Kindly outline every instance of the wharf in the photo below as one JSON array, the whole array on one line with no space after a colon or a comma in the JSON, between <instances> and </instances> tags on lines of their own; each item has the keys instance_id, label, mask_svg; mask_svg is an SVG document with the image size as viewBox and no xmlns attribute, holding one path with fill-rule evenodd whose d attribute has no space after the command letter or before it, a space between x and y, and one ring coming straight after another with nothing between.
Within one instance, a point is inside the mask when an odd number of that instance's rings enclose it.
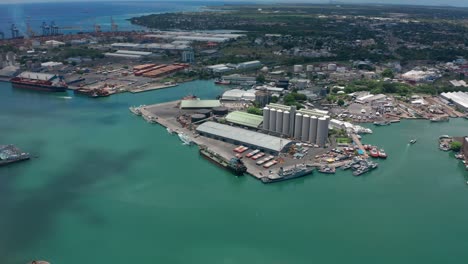
<instances>
[{"instance_id":1,"label":"wharf","mask_svg":"<svg viewBox=\"0 0 468 264\"><path fill-rule=\"evenodd\" d=\"M368 155L365 149L360 140L356 134L351 134L351 137L353 141L359 148L360 149L363 151L365 159L366 158L368 158Z\"/></svg>"},{"instance_id":2,"label":"wharf","mask_svg":"<svg viewBox=\"0 0 468 264\"><path fill-rule=\"evenodd\" d=\"M149 91L163 89L170 88L178 86L178 84L170 84L168 85L162 85L147 87L142 87L130 90L128 90L132 93L137 93Z\"/></svg>"}]
</instances>

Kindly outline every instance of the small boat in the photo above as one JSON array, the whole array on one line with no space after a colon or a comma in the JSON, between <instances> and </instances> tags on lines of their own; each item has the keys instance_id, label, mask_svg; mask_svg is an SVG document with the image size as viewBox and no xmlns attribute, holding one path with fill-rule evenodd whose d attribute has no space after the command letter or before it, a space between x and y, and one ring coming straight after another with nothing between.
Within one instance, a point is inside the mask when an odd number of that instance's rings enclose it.
<instances>
[{"instance_id":1,"label":"small boat","mask_svg":"<svg viewBox=\"0 0 468 264\"><path fill-rule=\"evenodd\" d=\"M318 170L320 173L329 174L335 174L336 170L337 169L328 166L324 166L322 167Z\"/></svg>"},{"instance_id":2,"label":"small boat","mask_svg":"<svg viewBox=\"0 0 468 264\"><path fill-rule=\"evenodd\" d=\"M179 133L178 135L180 140L182 141L184 145L190 145L194 142L189 138L191 137L189 137L183 133Z\"/></svg>"},{"instance_id":3,"label":"small boat","mask_svg":"<svg viewBox=\"0 0 468 264\"><path fill-rule=\"evenodd\" d=\"M386 159L387 157L387 155L383 149L380 149L378 153L379 154L379 158Z\"/></svg>"},{"instance_id":4,"label":"small boat","mask_svg":"<svg viewBox=\"0 0 468 264\"><path fill-rule=\"evenodd\" d=\"M174 132L172 129L168 128L166 128L167 132L172 135Z\"/></svg>"},{"instance_id":5,"label":"small boat","mask_svg":"<svg viewBox=\"0 0 468 264\"><path fill-rule=\"evenodd\" d=\"M371 149L370 152L370 156L374 158L378 158L379 157L379 153L377 149L375 147Z\"/></svg>"},{"instance_id":6,"label":"small boat","mask_svg":"<svg viewBox=\"0 0 468 264\"><path fill-rule=\"evenodd\" d=\"M417 141L417 139L412 139L408 142L411 144L415 144Z\"/></svg>"},{"instance_id":7,"label":"small boat","mask_svg":"<svg viewBox=\"0 0 468 264\"><path fill-rule=\"evenodd\" d=\"M230 83L230 81L228 81L221 79L217 79L216 81L215 79L215 84L222 85L229 85Z\"/></svg>"},{"instance_id":8,"label":"small boat","mask_svg":"<svg viewBox=\"0 0 468 264\"><path fill-rule=\"evenodd\" d=\"M390 125L390 122L374 122L374 125L377 126L386 126Z\"/></svg>"}]
</instances>

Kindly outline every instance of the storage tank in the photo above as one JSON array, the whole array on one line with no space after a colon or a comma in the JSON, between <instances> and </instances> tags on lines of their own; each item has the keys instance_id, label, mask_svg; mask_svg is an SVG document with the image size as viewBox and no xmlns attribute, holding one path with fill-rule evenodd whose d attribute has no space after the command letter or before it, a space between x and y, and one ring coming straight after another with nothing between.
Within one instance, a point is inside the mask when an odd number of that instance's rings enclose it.
<instances>
[{"instance_id":1,"label":"storage tank","mask_svg":"<svg viewBox=\"0 0 468 264\"><path fill-rule=\"evenodd\" d=\"M270 109L270 113L269 120L270 120L269 125L269 131L270 131L274 132L276 128L276 113L277 113L276 109Z\"/></svg>"},{"instance_id":2,"label":"storage tank","mask_svg":"<svg viewBox=\"0 0 468 264\"><path fill-rule=\"evenodd\" d=\"M211 113L212 111L208 109L200 109L196 111L197 114L201 114L205 116L206 117L210 117L211 115Z\"/></svg>"},{"instance_id":3,"label":"storage tank","mask_svg":"<svg viewBox=\"0 0 468 264\"><path fill-rule=\"evenodd\" d=\"M320 146L324 146L325 145L328 134L328 129L327 118L325 117L319 117L318 120L317 131L316 144Z\"/></svg>"},{"instance_id":4,"label":"storage tank","mask_svg":"<svg viewBox=\"0 0 468 264\"><path fill-rule=\"evenodd\" d=\"M282 133L283 119L283 112L282 110L278 110L276 114L276 127L275 132L280 133Z\"/></svg>"},{"instance_id":5,"label":"storage tank","mask_svg":"<svg viewBox=\"0 0 468 264\"><path fill-rule=\"evenodd\" d=\"M311 116L310 120L309 131L309 142L313 144L317 143L316 142L317 132L317 128L318 118L315 116Z\"/></svg>"},{"instance_id":6,"label":"storage tank","mask_svg":"<svg viewBox=\"0 0 468 264\"><path fill-rule=\"evenodd\" d=\"M269 123L270 109L268 107L264 107L263 110L263 129L268 131L269 129Z\"/></svg>"},{"instance_id":7,"label":"storage tank","mask_svg":"<svg viewBox=\"0 0 468 264\"><path fill-rule=\"evenodd\" d=\"M282 134L287 135L289 135L289 127L290 113L288 111L284 111L286 112L283 112L283 119Z\"/></svg>"},{"instance_id":8,"label":"storage tank","mask_svg":"<svg viewBox=\"0 0 468 264\"><path fill-rule=\"evenodd\" d=\"M310 121L310 117L309 115L305 115L303 116L302 127L301 140L304 141L308 141L309 139L309 131Z\"/></svg>"},{"instance_id":9,"label":"storage tank","mask_svg":"<svg viewBox=\"0 0 468 264\"><path fill-rule=\"evenodd\" d=\"M192 123L200 121L206 119L206 116L202 114L195 114L191 115L191 121Z\"/></svg>"},{"instance_id":10,"label":"storage tank","mask_svg":"<svg viewBox=\"0 0 468 264\"><path fill-rule=\"evenodd\" d=\"M302 114L298 113L297 113L295 117L294 137L295 138L299 140L301 138L302 128Z\"/></svg>"},{"instance_id":11,"label":"storage tank","mask_svg":"<svg viewBox=\"0 0 468 264\"><path fill-rule=\"evenodd\" d=\"M212 109L214 115L223 116L228 114L228 108L224 107L216 107Z\"/></svg>"},{"instance_id":12,"label":"storage tank","mask_svg":"<svg viewBox=\"0 0 468 264\"><path fill-rule=\"evenodd\" d=\"M307 65L306 67L306 71L309 72L315 71L314 70L314 65Z\"/></svg>"}]
</instances>

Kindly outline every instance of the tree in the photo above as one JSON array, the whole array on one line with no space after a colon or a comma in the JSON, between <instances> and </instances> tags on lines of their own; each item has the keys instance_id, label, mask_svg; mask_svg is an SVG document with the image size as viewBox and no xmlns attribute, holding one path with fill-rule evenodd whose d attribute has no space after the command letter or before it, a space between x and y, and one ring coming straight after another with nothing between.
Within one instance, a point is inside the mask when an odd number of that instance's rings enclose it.
<instances>
[{"instance_id":1,"label":"tree","mask_svg":"<svg viewBox=\"0 0 468 264\"><path fill-rule=\"evenodd\" d=\"M339 106L343 106L345 103L343 99L339 99L337 103Z\"/></svg>"},{"instance_id":2,"label":"tree","mask_svg":"<svg viewBox=\"0 0 468 264\"><path fill-rule=\"evenodd\" d=\"M272 96L271 99L271 103L277 103L279 99L277 96Z\"/></svg>"},{"instance_id":3,"label":"tree","mask_svg":"<svg viewBox=\"0 0 468 264\"><path fill-rule=\"evenodd\" d=\"M390 69L386 69L382 72L381 76L382 74L382 77L393 78L394 78L394 74L392 70Z\"/></svg>"},{"instance_id":4,"label":"tree","mask_svg":"<svg viewBox=\"0 0 468 264\"><path fill-rule=\"evenodd\" d=\"M262 74L261 74L256 77L256 81L257 83L261 83L261 84L265 82L265 76Z\"/></svg>"},{"instance_id":5,"label":"tree","mask_svg":"<svg viewBox=\"0 0 468 264\"><path fill-rule=\"evenodd\" d=\"M462 143L461 143L457 141L452 141L450 144L450 148L452 151L459 152L462 146Z\"/></svg>"},{"instance_id":6,"label":"tree","mask_svg":"<svg viewBox=\"0 0 468 264\"><path fill-rule=\"evenodd\" d=\"M247 110L248 113L256 115L263 115L262 109L258 108L254 106L250 106L252 107L248 107Z\"/></svg>"}]
</instances>

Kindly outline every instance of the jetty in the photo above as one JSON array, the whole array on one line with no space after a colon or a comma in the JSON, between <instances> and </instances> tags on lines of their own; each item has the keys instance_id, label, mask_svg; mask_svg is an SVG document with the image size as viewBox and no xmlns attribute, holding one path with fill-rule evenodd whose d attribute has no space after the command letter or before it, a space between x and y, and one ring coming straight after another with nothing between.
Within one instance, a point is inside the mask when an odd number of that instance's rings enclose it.
<instances>
[{"instance_id":1,"label":"jetty","mask_svg":"<svg viewBox=\"0 0 468 264\"><path fill-rule=\"evenodd\" d=\"M178 86L178 84L162 84L164 85L149 86L141 87L134 89L130 90L131 93L138 93L155 90L164 89Z\"/></svg>"}]
</instances>

